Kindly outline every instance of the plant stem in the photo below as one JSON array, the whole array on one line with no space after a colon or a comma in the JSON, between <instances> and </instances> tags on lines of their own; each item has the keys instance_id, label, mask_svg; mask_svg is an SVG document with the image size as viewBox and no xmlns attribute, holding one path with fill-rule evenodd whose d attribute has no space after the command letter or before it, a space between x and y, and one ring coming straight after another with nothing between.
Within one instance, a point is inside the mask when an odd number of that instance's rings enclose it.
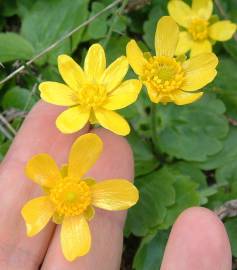
<instances>
[{"instance_id":1,"label":"plant stem","mask_svg":"<svg viewBox=\"0 0 237 270\"><path fill-rule=\"evenodd\" d=\"M152 142L154 146L155 153L158 154L159 150L158 151L157 136L157 123L156 114L157 108L157 104L152 102L151 109L151 131L152 135L151 133Z\"/></svg>"}]
</instances>

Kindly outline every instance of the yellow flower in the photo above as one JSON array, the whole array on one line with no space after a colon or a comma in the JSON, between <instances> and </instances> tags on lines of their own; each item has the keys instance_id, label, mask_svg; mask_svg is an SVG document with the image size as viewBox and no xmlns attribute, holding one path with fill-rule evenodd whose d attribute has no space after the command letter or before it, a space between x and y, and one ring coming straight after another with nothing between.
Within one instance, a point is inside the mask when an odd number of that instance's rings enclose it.
<instances>
[{"instance_id":1,"label":"yellow flower","mask_svg":"<svg viewBox=\"0 0 237 270\"><path fill-rule=\"evenodd\" d=\"M95 44L90 47L85 59L84 66L84 70L70 57L66 55L60 55L58 58L58 65L59 71L63 79L66 84L54 82L44 82L39 85L41 97L46 102L62 106L69 106L70 108L60 114L56 121L56 124L59 130L64 133L72 133L82 129L89 120L91 124L98 123L105 128L110 130L119 135L126 135L130 132L130 128L126 120L114 111L125 107L135 102L142 86L138 80L129 80L123 81L128 69L128 60L123 56L116 60L106 68L106 62L105 53L103 48L100 44Z\"/></svg>"},{"instance_id":2,"label":"yellow flower","mask_svg":"<svg viewBox=\"0 0 237 270\"><path fill-rule=\"evenodd\" d=\"M218 63L217 57L212 53L208 53L199 55L182 62L179 62L174 56L178 40L179 32L179 28L172 18L168 16L164 16L158 21L155 37L155 42L156 56L153 56L148 53L143 53L139 48L135 41L131 40L127 45L127 58L134 71L139 77L148 90L148 94L152 102L157 103L161 102L162 103L173 102L178 105L190 104L200 98L203 94L203 92L194 93L193 91L200 89L213 80L217 73L215 69Z\"/></svg>"},{"instance_id":3,"label":"yellow flower","mask_svg":"<svg viewBox=\"0 0 237 270\"><path fill-rule=\"evenodd\" d=\"M68 165L64 166L60 171L52 157L47 154L40 154L33 157L28 163L26 167L26 172L27 176L42 187L46 195L33 199L26 203L22 209L22 215L26 223L27 231L27 235L31 237L37 234L44 228L51 218L58 224L62 224L60 237L63 254L67 260L71 261L78 257L88 253L91 245L91 237L88 222L94 215L94 210L93 206L108 210L122 210L127 209L135 204L138 199L138 192L135 186L127 180L121 179L113 179L107 180L97 183L91 178L85 177L85 174L97 160L102 150L103 145L101 139L95 134L89 133L78 138L73 145L70 151Z\"/></svg>"},{"instance_id":4,"label":"yellow flower","mask_svg":"<svg viewBox=\"0 0 237 270\"><path fill-rule=\"evenodd\" d=\"M176 51L176 55L184 54L191 49L191 56L206 52L212 52L212 44L216 41L227 41L232 37L236 30L236 24L232 23L228 20L224 20L212 23L210 19L212 14L213 8L213 4L212 0L193 0L191 9L185 2L178 0L173 0L168 3L168 9L169 13L175 21L187 31L183 31L180 33L178 45Z\"/></svg>"}]
</instances>

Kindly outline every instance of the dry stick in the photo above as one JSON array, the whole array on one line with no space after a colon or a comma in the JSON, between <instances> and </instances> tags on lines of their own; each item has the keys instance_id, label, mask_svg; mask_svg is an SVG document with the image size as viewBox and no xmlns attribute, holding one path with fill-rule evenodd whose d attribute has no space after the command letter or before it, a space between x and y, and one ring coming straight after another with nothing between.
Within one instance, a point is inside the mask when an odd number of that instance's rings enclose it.
<instances>
[{"instance_id":1,"label":"dry stick","mask_svg":"<svg viewBox=\"0 0 237 270\"><path fill-rule=\"evenodd\" d=\"M223 220L224 218L228 217L232 217L237 216L237 200L232 200L225 202L222 206L215 210L215 212L219 217L219 218Z\"/></svg>"},{"instance_id":2,"label":"dry stick","mask_svg":"<svg viewBox=\"0 0 237 270\"><path fill-rule=\"evenodd\" d=\"M37 55L25 63L25 65L23 65L14 71L1 81L0 80L0 85L6 82L22 71L28 66L30 65L45 54L47 53L56 47L62 42L71 36L85 26L89 24L98 17L107 11L111 9L123 0L116 0L111 4L104 8L104 9L97 13L89 19L75 28L70 32L45 49Z\"/></svg>"},{"instance_id":3,"label":"dry stick","mask_svg":"<svg viewBox=\"0 0 237 270\"><path fill-rule=\"evenodd\" d=\"M226 13L219 0L214 0L214 2L217 8L224 19L229 19L227 14ZM233 36L235 41L237 42L237 35L235 32L234 36Z\"/></svg>"},{"instance_id":4,"label":"dry stick","mask_svg":"<svg viewBox=\"0 0 237 270\"><path fill-rule=\"evenodd\" d=\"M4 126L1 125L1 122L0 124L0 132L8 139L12 140L13 138L13 136L6 130Z\"/></svg>"},{"instance_id":5,"label":"dry stick","mask_svg":"<svg viewBox=\"0 0 237 270\"><path fill-rule=\"evenodd\" d=\"M12 135L16 135L16 131L15 130L9 123L1 113L0 114L0 120L8 129L10 131L14 134Z\"/></svg>"}]
</instances>

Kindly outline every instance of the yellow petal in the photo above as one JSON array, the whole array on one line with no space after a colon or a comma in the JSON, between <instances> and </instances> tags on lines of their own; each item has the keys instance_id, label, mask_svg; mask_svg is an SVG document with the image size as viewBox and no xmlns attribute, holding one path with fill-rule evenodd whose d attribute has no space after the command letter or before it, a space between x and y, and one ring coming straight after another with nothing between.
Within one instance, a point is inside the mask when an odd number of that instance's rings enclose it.
<instances>
[{"instance_id":1,"label":"yellow petal","mask_svg":"<svg viewBox=\"0 0 237 270\"><path fill-rule=\"evenodd\" d=\"M133 184L126 180L122 179L112 179L110 180L106 180L96 184L91 187L92 195L92 204L97 207L108 210L123 210L127 209L131 207L135 204L137 203L139 196L138 190L137 189Z\"/></svg>"},{"instance_id":2,"label":"yellow petal","mask_svg":"<svg viewBox=\"0 0 237 270\"><path fill-rule=\"evenodd\" d=\"M212 45L210 41L208 40L203 40L205 41L193 42L191 49L191 54L192 58L194 56L200 55L198 54L208 53L212 52Z\"/></svg>"},{"instance_id":3,"label":"yellow petal","mask_svg":"<svg viewBox=\"0 0 237 270\"><path fill-rule=\"evenodd\" d=\"M211 17L213 10L213 4L212 0L192 0L192 10L200 17L207 20Z\"/></svg>"},{"instance_id":4,"label":"yellow petal","mask_svg":"<svg viewBox=\"0 0 237 270\"><path fill-rule=\"evenodd\" d=\"M139 75L142 75L144 67L147 63L147 60L144 58L143 53L138 46L135 40L132 40L127 44L126 48L126 52L128 61L135 73Z\"/></svg>"},{"instance_id":5,"label":"yellow petal","mask_svg":"<svg viewBox=\"0 0 237 270\"><path fill-rule=\"evenodd\" d=\"M174 55L177 45L179 37L179 30L178 26L173 19L169 16L163 16L158 22L155 37L155 43L156 55L159 56L166 56L171 57Z\"/></svg>"},{"instance_id":6,"label":"yellow petal","mask_svg":"<svg viewBox=\"0 0 237 270\"><path fill-rule=\"evenodd\" d=\"M25 169L27 177L29 178L38 184L45 187L52 187L57 181L61 179L61 175L57 165L53 158L47 154L40 154L33 156L28 162Z\"/></svg>"},{"instance_id":7,"label":"yellow petal","mask_svg":"<svg viewBox=\"0 0 237 270\"><path fill-rule=\"evenodd\" d=\"M108 67L104 72L101 79L101 84L103 84L106 88L108 92L109 92L116 88L122 81L126 74L128 70L128 62L126 57L122 56L117 59L111 64Z\"/></svg>"},{"instance_id":8,"label":"yellow petal","mask_svg":"<svg viewBox=\"0 0 237 270\"><path fill-rule=\"evenodd\" d=\"M76 259L78 257L86 255L89 251L91 246L91 235L89 227L85 217L81 216L76 216L72 217L65 217L62 224L61 232L60 236L61 240L61 245L63 253L65 257L68 261L72 261Z\"/></svg>"},{"instance_id":9,"label":"yellow petal","mask_svg":"<svg viewBox=\"0 0 237 270\"><path fill-rule=\"evenodd\" d=\"M68 176L73 177L77 179L81 179L81 178L95 163L99 157L101 153L103 148L103 144L102 141L98 135L92 133L88 133L79 137L73 144L70 151L69 157L68 172Z\"/></svg>"},{"instance_id":10,"label":"yellow petal","mask_svg":"<svg viewBox=\"0 0 237 270\"><path fill-rule=\"evenodd\" d=\"M191 9L187 4L182 1L178 0L173 0L168 2L168 11L170 16L180 25L186 28L190 25L189 24L190 20L193 15L193 13Z\"/></svg>"},{"instance_id":11,"label":"yellow petal","mask_svg":"<svg viewBox=\"0 0 237 270\"><path fill-rule=\"evenodd\" d=\"M95 112L96 117L101 126L119 135L125 136L130 133L130 128L126 120L117 113L113 111L110 111L105 109L99 108L101 109L96 109Z\"/></svg>"},{"instance_id":12,"label":"yellow petal","mask_svg":"<svg viewBox=\"0 0 237 270\"><path fill-rule=\"evenodd\" d=\"M155 103L158 103L160 100L160 98L157 91L156 91L152 85L153 84L147 83L145 85L147 89L148 95L151 101Z\"/></svg>"},{"instance_id":13,"label":"yellow petal","mask_svg":"<svg viewBox=\"0 0 237 270\"><path fill-rule=\"evenodd\" d=\"M58 68L61 75L66 84L71 88L75 90L77 90L80 86L81 84L85 83L85 76L83 71L79 65L69 56L65 55L60 55L58 58Z\"/></svg>"},{"instance_id":14,"label":"yellow petal","mask_svg":"<svg viewBox=\"0 0 237 270\"><path fill-rule=\"evenodd\" d=\"M203 92L193 93L189 93L181 91L177 91L176 93L171 96L173 96L173 100L176 105L184 105L192 103L198 100L203 94Z\"/></svg>"},{"instance_id":15,"label":"yellow petal","mask_svg":"<svg viewBox=\"0 0 237 270\"><path fill-rule=\"evenodd\" d=\"M212 53L209 53L205 54L201 54L192 58L191 58L183 63L183 67L185 71L185 82L183 86L182 85L182 90L189 91L194 91L199 89L203 87L212 81L215 77L217 73L215 69L218 63L218 58Z\"/></svg>"},{"instance_id":16,"label":"yellow petal","mask_svg":"<svg viewBox=\"0 0 237 270\"><path fill-rule=\"evenodd\" d=\"M176 55L180 55L184 54L191 49L193 42L191 37L189 33L187 32L180 32L179 37L178 43L176 49L175 53Z\"/></svg>"},{"instance_id":17,"label":"yellow petal","mask_svg":"<svg viewBox=\"0 0 237 270\"><path fill-rule=\"evenodd\" d=\"M105 53L103 47L99 44L93 44L89 49L85 59L84 68L87 79L91 82L99 82L100 79L105 69L106 65L106 60Z\"/></svg>"},{"instance_id":18,"label":"yellow petal","mask_svg":"<svg viewBox=\"0 0 237 270\"><path fill-rule=\"evenodd\" d=\"M44 82L39 85L40 95L40 97L45 101L52 104L64 106L71 106L76 104L77 102L75 95L75 92L72 90L67 86L63 84L55 82Z\"/></svg>"},{"instance_id":19,"label":"yellow petal","mask_svg":"<svg viewBox=\"0 0 237 270\"><path fill-rule=\"evenodd\" d=\"M131 79L133 80L128 80L123 82L120 86L111 93L108 97L105 104L103 104L103 108L110 110L115 110L123 108L135 102L137 99L142 86L142 84L139 80L135 80Z\"/></svg>"},{"instance_id":20,"label":"yellow petal","mask_svg":"<svg viewBox=\"0 0 237 270\"><path fill-rule=\"evenodd\" d=\"M232 37L236 30L236 24L229 22L231 21L226 20L224 21L220 21L215 23L209 27L209 35L213 40L222 41L226 41L232 38Z\"/></svg>"},{"instance_id":21,"label":"yellow petal","mask_svg":"<svg viewBox=\"0 0 237 270\"><path fill-rule=\"evenodd\" d=\"M77 107L70 108L60 114L56 120L56 125L59 130L63 133L68 134L76 132L83 128L85 126L89 119L90 114L90 110L81 106L75 106Z\"/></svg>"},{"instance_id":22,"label":"yellow petal","mask_svg":"<svg viewBox=\"0 0 237 270\"><path fill-rule=\"evenodd\" d=\"M52 216L54 212L54 209L52 204L46 195L35 199L31 200L24 205L22 209L21 213L25 221L27 230L27 234L30 238L31 237L35 235L41 231L47 224Z\"/></svg>"}]
</instances>

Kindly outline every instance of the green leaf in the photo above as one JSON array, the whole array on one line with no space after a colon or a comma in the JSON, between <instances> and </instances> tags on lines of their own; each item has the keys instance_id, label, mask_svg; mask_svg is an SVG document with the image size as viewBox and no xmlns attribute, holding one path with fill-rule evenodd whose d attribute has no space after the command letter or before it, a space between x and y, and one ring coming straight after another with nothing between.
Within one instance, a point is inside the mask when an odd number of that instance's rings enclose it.
<instances>
[{"instance_id":1,"label":"green leaf","mask_svg":"<svg viewBox=\"0 0 237 270\"><path fill-rule=\"evenodd\" d=\"M235 127L231 127L227 137L223 141L223 149L214 155L208 157L208 159L204 162L196 163L197 166L202 169L207 170L211 170L228 165L228 164L237 159L237 146L236 142L237 134L237 128Z\"/></svg>"},{"instance_id":2,"label":"green leaf","mask_svg":"<svg viewBox=\"0 0 237 270\"><path fill-rule=\"evenodd\" d=\"M175 192L175 204L167 208L167 213L165 218L163 222L160 227L163 229L166 229L170 227L175 221L179 214L184 210L190 207L195 206L199 206L201 200L200 195L197 189L198 185L194 182L189 179L191 178L181 175L177 175L176 180L174 184Z\"/></svg>"},{"instance_id":3,"label":"green leaf","mask_svg":"<svg viewBox=\"0 0 237 270\"><path fill-rule=\"evenodd\" d=\"M2 105L4 109L17 108L15 109L23 110L27 111L28 110L35 104L36 100L32 95L32 94L29 90L16 86L6 92L6 93L3 97L2 101Z\"/></svg>"},{"instance_id":4,"label":"green leaf","mask_svg":"<svg viewBox=\"0 0 237 270\"><path fill-rule=\"evenodd\" d=\"M44 0L40 1L36 1L30 12L25 15L22 22L22 27L21 31L23 36L31 42L35 49L37 53L41 51L46 48L69 32L77 26L86 20L88 13L87 9L88 7L88 0L83 1L79 0L72 1L62 0ZM80 41L83 30L79 30L71 39L68 39L61 44L58 48L53 50L53 52L49 53L51 57L50 61L55 63L56 59L56 55L63 52L69 54L75 49Z\"/></svg>"},{"instance_id":5,"label":"green leaf","mask_svg":"<svg viewBox=\"0 0 237 270\"><path fill-rule=\"evenodd\" d=\"M5 62L19 60L26 60L32 57L34 52L34 50L31 44L21 36L18 34L8 32L10 33L0 33L0 62Z\"/></svg>"},{"instance_id":6,"label":"green leaf","mask_svg":"<svg viewBox=\"0 0 237 270\"><path fill-rule=\"evenodd\" d=\"M106 54L106 59L109 64L117 58L123 55L126 55L126 53L125 49L127 44L129 40L129 38L127 37L113 36L109 41L107 45ZM102 42L103 44L103 39Z\"/></svg>"},{"instance_id":7,"label":"green leaf","mask_svg":"<svg viewBox=\"0 0 237 270\"><path fill-rule=\"evenodd\" d=\"M0 161L3 160L3 159L9 148L11 144L11 141L7 141L7 142L0 144Z\"/></svg>"},{"instance_id":8,"label":"green leaf","mask_svg":"<svg viewBox=\"0 0 237 270\"><path fill-rule=\"evenodd\" d=\"M226 202L237 198L237 182L234 182L228 185L224 185L224 184L218 188L218 192L208 198L208 203L206 206L211 209L215 209L221 206Z\"/></svg>"},{"instance_id":9,"label":"green leaf","mask_svg":"<svg viewBox=\"0 0 237 270\"><path fill-rule=\"evenodd\" d=\"M92 22L89 25L86 30L85 35L83 38L83 40L98 39L103 37L106 35L108 27L107 22L107 18L109 14L108 12L107 12L97 18ZM93 2L92 5L92 10L90 14L90 17L94 16L95 14L99 12L105 8L105 5L99 2Z\"/></svg>"},{"instance_id":10,"label":"green leaf","mask_svg":"<svg viewBox=\"0 0 237 270\"><path fill-rule=\"evenodd\" d=\"M225 49L230 55L231 56L237 61L237 41L232 38L232 39L228 41L223 43L223 45Z\"/></svg>"},{"instance_id":11,"label":"green leaf","mask_svg":"<svg viewBox=\"0 0 237 270\"><path fill-rule=\"evenodd\" d=\"M237 257L237 217L236 217L228 219L225 223L224 222L228 234L231 245L231 248L233 256Z\"/></svg>"},{"instance_id":12,"label":"green leaf","mask_svg":"<svg viewBox=\"0 0 237 270\"><path fill-rule=\"evenodd\" d=\"M197 167L194 166L194 165L187 162L180 161L182 162L178 162L174 163L171 167L179 172L180 174L188 176L195 182L198 183L200 189L208 187L207 186L206 177L204 173Z\"/></svg>"},{"instance_id":13,"label":"green leaf","mask_svg":"<svg viewBox=\"0 0 237 270\"><path fill-rule=\"evenodd\" d=\"M134 269L139 270L158 270L160 269L165 249L166 244L168 239L169 232L167 231L160 231L153 235L149 235L144 238L143 239L137 252L134 259L133 265Z\"/></svg>"},{"instance_id":14,"label":"green leaf","mask_svg":"<svg viewBox=\"0 0 237 270\"><path fill-rule=\"evenodd\" d=\"M167 212L167 207L175 203L175 191L173 187L173 183L175 179L174 175L166 168L160 170L143 177L135 182L139 189L140 193L140 198L138 202L134 207L129 210L128 215L125 232L127 236L132 233L138 236L142 236L146 235L154 228L161 224L162 224Z\"/></svg>"},{"instance_id":15,"label":"green leaf","mask_svg":"<svg viewBox=\"0 0 237 270\"><path fill-rule=\"evenodd\" d=\"M200 200L200 204L203 205L207 203L208 201L208 197L211 196L217 192L218 192L218 190L219 184L210 186L207 185L207 182L205 174L198 168L191 164L187 162L176 162L178 163L174 163L171 167L183 175L190 177L190 179L198 184L198 191L201 199Z\"/></svg>"},{"instance_id":16,"label":"green leaf","mask_svg":"<svg viewBox=\"0 0 237 270\"><path fill-rule=\"evenodd\" d=\"M237 118L237 73L233 71L237 69L237 61L235 61L229 57L224 57L223 55L220 59L220 62L218 66L218 75L215 80L210 86L217 92L219 97L223 100L226 106L227 112L227 114L231 117Z\"/></svg>"},{"instance_id":17,"label":"green leaf","mask_svg":"<svg viewBox=\"0 0 237 270\"><path fill-rule=\"evenodd\" d=\"M135 160L135 171L136 177L144 175L149 173L153 171L158 165L158 161L153 154L151 148L146 142L142 140L142 138L138 136L135 132L133 132L128 136L128 140L133 149Z\"/></svg>"},{"instance_id":18,"label":"green leaf","mask_svg":"<svg viewBox=\"0 0 237 270\"><path fill-rule=\"evenodd\" d=\"M164 152L174 157L190 161L203 161L207 160L208 156L218 153L223 147L222 139L228 134L228 120L224 117L225 107L222 101L218 99L213 95L205 95L201 100L190 105L182 106L177 106L172 104L164 106L160 105L159 107L157 120L160 124L158 137L159 146L162 152Z\"/></svg>"}]
</instances>

